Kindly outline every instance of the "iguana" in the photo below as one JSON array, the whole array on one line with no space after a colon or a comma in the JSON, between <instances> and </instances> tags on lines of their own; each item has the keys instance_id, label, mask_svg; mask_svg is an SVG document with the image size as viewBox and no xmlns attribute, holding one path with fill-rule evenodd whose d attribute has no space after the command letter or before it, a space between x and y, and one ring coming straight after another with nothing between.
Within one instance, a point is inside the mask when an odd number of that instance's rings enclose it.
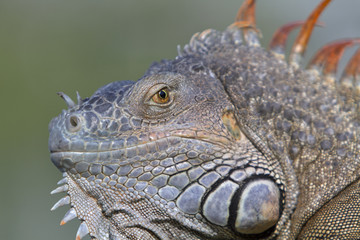
<instances>
[{"instance_id":1,"label":"iguana","mask_svg":"<svg viewBox=\"0 0 360 240\"><path fill-rule=\"evenodd\" d=\"M255 0L246 0L239 10L235 22L224 31L208 30L195 34L174 60L165 60L153 64L138 81L114 82L100 88L89 98L80 98L76 104L65 93L58 93L66 102L69 108L51 121L49 143L52 161L64 177L52 193L67 192L66 196L54 205L53 209L66 204L72 205L60 224L65 223L76 217L82 221L77 233L76 240L88 234L95 239L182 239L360 239L360 68L360 49L350 60L340 80L335 78L337 62L346 47L360 42L360 39L345 39L324 46L314 57L306 69L301 68L301 61L313 28L321 12L331 0L323 0L306 21L294 22L281 27L274 35L268 51L259 45L260 32L255 26ZM287 35L296 27L302 27L287 60L284 52Z\"/></svg>"}]
</instances>

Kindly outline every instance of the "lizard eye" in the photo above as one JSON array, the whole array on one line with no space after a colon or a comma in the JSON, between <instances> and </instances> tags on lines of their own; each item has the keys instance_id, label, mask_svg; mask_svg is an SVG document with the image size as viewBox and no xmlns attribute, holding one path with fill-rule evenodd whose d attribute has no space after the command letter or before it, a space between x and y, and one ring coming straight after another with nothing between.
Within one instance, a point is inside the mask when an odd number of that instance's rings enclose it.
<instances>
[{"instance_id":1,"label":"lizard eye","mask_svg":"<svg viewBox=\"0 0 360 240\"><path fill-rule=\"evenodd\" d=\"M162 104L168 103L170 99L169 92L169 90L167 88L163 88L165 89L162 89L155 94L152 98L152 99L155 103Z\"/></svg>"}]
</instances>

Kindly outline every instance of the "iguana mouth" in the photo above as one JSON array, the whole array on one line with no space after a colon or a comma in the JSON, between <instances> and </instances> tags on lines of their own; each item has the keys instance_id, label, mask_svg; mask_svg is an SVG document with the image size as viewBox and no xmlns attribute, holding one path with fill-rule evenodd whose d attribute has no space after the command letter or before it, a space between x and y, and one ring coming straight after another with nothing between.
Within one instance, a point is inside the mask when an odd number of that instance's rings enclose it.
<instances>
[{"instance_id":1,"label":"iguana mouth","mask_svg":"<svg viewBox=\"0 0 360 240\"><path fill-rule=\"evenodd\" d=\"M158 149L164 142L164 140L157 140L148 143L129 148L120 149L116 149L105 151L88 152L82 151L55 151L50 154L51 161L61 172L70 171L73 173L82 173L87 171L93 165L97 165L108 166L115 169L118 166L122 166L134 163L134 161L141 163L148 163L154 160L163 160L168 157L168 153L159 154ZM173 144L175 150L179 151L186 143L187 138L174 137L170 137L166 139ZM193 141L208 147L212 153L221 148L217 145L213 145L207 141L191 139ZM205 161L210 160L210 155L204 154L200 157ZM187 160L198 157L198 155L191 156L191 154L186 157Z\"/></svg>"}]
</instances>

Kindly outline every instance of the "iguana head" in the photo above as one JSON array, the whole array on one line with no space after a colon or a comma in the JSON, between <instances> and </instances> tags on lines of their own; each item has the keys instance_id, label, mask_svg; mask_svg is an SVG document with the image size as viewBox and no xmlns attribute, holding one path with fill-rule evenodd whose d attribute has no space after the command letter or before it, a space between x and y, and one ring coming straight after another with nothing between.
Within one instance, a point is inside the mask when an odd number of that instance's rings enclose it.
<instances>
[{"instance_id":1,"label":"iguana head","mask_svg":"<svg viewBox=\"0 0 360 240\"><path fill-rule=\"evenodd\" d=\"M320 83L313 88L300 86L299 81L303 79L308 83L319 77L314 72L299 70L299 61L317 17L329 1L324 0L309 18L300 34L301 38L297 40L292 51L290 65L284 59L285 40L290 30L304 22L287 25L273 38L270 53L260 46L254 20L254 1L248 0L239 11L236 22L224 31L207 30L194 36L174 60L167 60L153 64L139 81L113 82L97 90L90 98L82 99L78 96L78 104L74 103L67 95L59 93L69 107L51 121L49 143L52 161L64 174L64 179L58 183L65 184L52 192L66 191L68 195L54 205L53 209L68 203L72 207L64 217L62 224L76 217L82 221L76 237L81 238L87 234L97 239L272 239L281 235L282 239L294 238L301 229L301 220L289 222L295 208L298 194L297 178L291 160L299 160L301 135L306 137L301 146L319 141L319 151L326 151L332 148L331 141L315 139L306 123L315 122L318 112L311 116L304 114L297 107L301 104L311 109L310 99L296 102L298 98L286 95L281 92L291 91L300 96L322 89ZM316 68L324 59L324 55L332 53L333 48L329 48L312 61ZM346 41L336 46L337 52L355 41ZM306 215L313 209L306 207ZM348 70L348 76L356 70Z\"/></svg>"},{"instance_id":2,"label":"iguana head","mask_svg":"<svg viewBox=\"0 0 360 240\"><path fill-rule=\"evenodd\" d=\"M66 174L70 202L78 217L85 222L92 236L101 238L101 232L120 237L156 235L160 240L181 234L192 236L187 232L195 232L195 236L217 237L221 236L229 238L236 235L261 234L274 226L280 217L281 187L280 180L276 181L274 166L268 166L266 159L255 147L242 132L234 114L234 107L220 82L211 70L201 64L201 59L196 59L193 55L153 65L145 76L136 82L127 81L110 83L96 91L92 97L82 100L76 105L65 94L61 94L70 108L51 121L49 146L53 163ZM93 202L93 208L89 207L88 201ZM96 226L101 221L104 227Z\"/></svg>"}]
</instances>

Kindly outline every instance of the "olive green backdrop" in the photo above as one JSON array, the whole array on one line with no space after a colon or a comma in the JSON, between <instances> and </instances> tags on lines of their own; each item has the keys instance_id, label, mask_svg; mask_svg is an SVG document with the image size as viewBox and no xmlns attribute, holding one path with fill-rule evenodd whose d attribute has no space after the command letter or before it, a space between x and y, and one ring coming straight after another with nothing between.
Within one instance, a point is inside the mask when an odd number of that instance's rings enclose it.
<instances>
[{"instance_id":1,"label":"olive green backdrop","mask_svg":"<svg viewBox=\"0 0 360 240\"><path fill-rule=\"evenodd\" d=\"M8 240L17 239L74 239L79 220L75 220L62 227L58 224L69 207L64 207L54 212L50 212L51 207L62 195L53 196L49 194L61 177L60 172L51 164L47 148L48 122L65 108L65 104L55 93L62 90L73 98L77 89L83 97L89 96L99 87L115 80L138 79L152 62L165 58L174 58L176 54L176 46L186 44L193 33L209 28L223 29L232 22L242 1L196 0L157 0L149 1L127 0L0 0L0 177L0 239ZM327 24L325 29L317 29L311 40L308 53L312 53L323 44L341 37L360 37L360 0L338 0L331 4L320 19ZM264 35L263 42L267 44L272 34L277 27L289 21L304 19L319 1L258 0L257 16L259 27Z\"/></svg>"}]
</instances>

